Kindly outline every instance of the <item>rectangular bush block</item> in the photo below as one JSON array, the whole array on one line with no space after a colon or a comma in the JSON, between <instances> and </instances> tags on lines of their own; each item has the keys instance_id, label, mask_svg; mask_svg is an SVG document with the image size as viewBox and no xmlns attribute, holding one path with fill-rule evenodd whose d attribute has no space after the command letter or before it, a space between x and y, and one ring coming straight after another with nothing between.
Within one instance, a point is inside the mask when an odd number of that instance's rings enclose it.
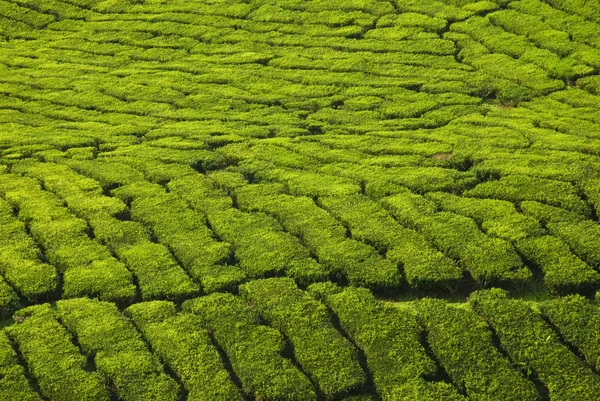
<instances>
[{"instance_id":1,"label":"rectangular bush block","mask_svg":"<svg viewBox=\"0 0 600 401\"><path fill-rule=\"evenodd\" d=\"M78 299L62 300L57 303L58 314L67 328L77 336L77 340L86 354L94 356L95 363L99 373L112 382L119 397L126 401L146 400L150 398L163 401L176 401L179 397L179 386L174 380L164 373L162 366L158 358L151 353L141 336L130 321L120 313L114 304L83 298Z\"/></svg>"},{"instance_id":2,"label":"rectangular bush block","mask_svg":"<svg viewBox=\"0 0 600 401\"><path fill-rule=\"evenodd\" d=\"M484 322L471 310L453 307L440 300L426 299L417 304L420 318L427 331L427 341L433 352L453 381L459 388L466 392L470 399L504 400L523 401L527 400L534 401L538 399L538 395L533 383L525 379L522 374L511 367L511 362L496 349L492 339L492 333Z\"/></svg>"},{"instance_id":3,"label":"rectangular bush block","mask_svg":"<svg viewBox=\"0 0 600 401\"><path fill-rule=\"evenodd\" d=\"M59 324L53 311L49 304L42 304L19 310L13 317L15 323L5 329L7 334L16 344L33 377L39 385L42 395L51 401L71 401L75 399L85 401L109 401L110 397L104 382L98 372L86 372L86 358L72 342L72 337L64 327Z\"/></svg>"},{"instance_id":4,"label":"rectangular bush block","mask_svg":"<svg viewBox=\"0 0 600 401\"><path fill-rule=\"evenodd\" d=\"M238 188L236 192L237 200L241 209L247 211L257 211L266 213L276 218L286 231L302 239L303 243L315 254L319 262L334 272L346 276L350 283L371 288L394 288L400 284L401 276L396 265L381 257L372 247L347 237L345 227L324 210L318 207L312 199L305 197L299 197L273 192L273 187L265 184L256 184Z\"/></svg>"},{"instance_id":5,"label":"rectangular bush block","mask_svg":"<svg viewBox=\"0 0 600 401\"><path fill-rule=\"evenodd\" d=\"M188 401L229 401L242 400L242 395L232 381L217 350L213 344L207 329L203 327L202 322L198 316L191 314L177 314L173 303L165 301L153 301L133 305L126 310L126 314L130 315L150 344L152 348L180 379L188 392Z\"/></svg>"},{"instance_id":6,"label":"rectangular bush block","mask_svg":"<svg viewBox=\"0 0 600 401\"><path fill-rule=\"evenodd\" d=\"M205 214L211 227L220 238L231 243L240 267L249 277L260 278L285 272L286 275L306 284L324 280L330 271L310 257L309 250L304 247L297 238L285 232L274 218L261 213L249 213L233 208L233 200L224 190L219 188L219 185L241 187L247 183L243 178L227 172L215 173L211 174L214 182L201 175L190 176L171 181L168 188L183 199L194 209Z\"/></svg>"},{"instance_id":7,"label":"rectangular bush block","mask_svg":"<svg viewBox=\"0 0 600 401\"><path fill-rule=\"evenodd\" d=\"M17 355L8 338L4 332L0 332L0 399L10 400L12 399L26 401L41 401L41 396L32 389L25 374L25 369L19 364Z\"/></svg>"},{"instance_id":8,"label":"rectangular bush block","mask_svg":"<svg viewBox=\"0 0 600 401\"><path fill-rule=\"evenodd\" d=\"M259 316L240 298L228 293L215 293L207 296L185 301L182 306L184 311L193 313L200 317L204 325L211 330L216 342L222 347L243 387L244 392L250 397L267 401L288 400L316 400L315 390L309 379L288 360L282 356L285 346L284 338L277 330L260 324Z\"/></svg>"},{"instance_id":9,"label":"rectangular bush block","mask_svg":"<svg viewBox=\"0 0 600 401\"><path fill-rule=\"evenodd\" d=\"M294 350L294 356L303 368L312 378L326 397L330 399L360 388L365 384L366 378L358 362L356 351L352 344L337 331L332 324L327 310L324 305L312 298L297 287L293 280L286 278L272 278L248 282L240 287L240 294L255 306L261 315L289 338Z\"/></svg>"},{"instance_id":10,"label":"rectangular bush block","mask_svg":"<svg viewBox=\"0 0 600 401\"><path fill-rule=\"evenodd\" d=\"M532 370L540 381L548 388L551 399L559 401L591 401L596 399L600 389L600 378L563 344L560 341L558 336L545 322L542 317L532 310L524 301L508 298L505 291L497 289L479 291L471 295L469 301L475 311L484 317L497 334L502 347L507 353L513 362Z\"/></svg>"},{"instance_id":11,"label":"rectangular bush block","mask_svg":"<svg viewBox=\"0 0 600 401\"><path fill-rule=\"evenodd\" d=\"M319 204L351 230L352 236L376 248L381 252L385 252L387 258L392 261L403 265L405 278L411 286L419 288L427 288L433 286L451 286L463 277L462 271L457 265L428 243L424 237L415 231L406 228L398 224L388 212L379 204L362 195L352 195L344 197L323 197L318 200Z\"/></svg>"},{"instance_id":12,"label":"rectangular bush block","mask_svg":"<svg viewBox=\"0 0 600 401\"><path fill-rule=\"evenodd\" d=\"M0 199L0 271L6 279L17 291L29 300L39 300L48 296L56 290L56 272L54 267L40 261L41 252L31 237L27 234L25 225L14 216L13 209L7 201Z\"/></svg>"},{"instance_id":13,"label":"rectangular bush block","mask_svg":"<svg viewBox=\"0 0 600 401\"><path fill-rule=\"evenodd\" d=\"M570 344L578 348L585 357L587 363L597 371L600 365L600 308L597 302L591 301L580 295L572 295L570 296L554 299L543 303L541 307L542 314L558 329L564 339Z\"/></svg>"},{"instance_id":14,"label":"rectangular bush block","mask_svg":"<svg viewBox=\"0 0 600 401\"><path fill-rule=\"evenodd\" d=\"M64 297L91 296L98 296L105 300L122 301L130 300L134 297L136 289L132 281L132 276L125 266L114 258L108 249L89 237L88 226L85 221L76 217L52 194L41 189L38 183L33 179L10 174L0 175L0 192L10 204L19 209L19 219L29 223L30 232L35 241L44 249L50 263L56 267L58 271L64 273Z\"/></svg>"},{"instance_id":15,"label":"rectangular bush block","mask_svg":"<svg viewBox=\"0 0 600 401\"><path fill-rule=\"evenodd\" d=\"M480 231L475 221L467 217L448 212L435 212L435 204L424 197L407 192L401 192L380 200L381 204L401 223L418 229L435 246L449 256L459 261L474 279L485 285L494 282L520 282L525 281L531 277L531 272L525 268L519 256L509 242L498 238L489 237Z\"/></svg>"},{"instance_id":16,"label":"rectangular bush block","mask_svg":"<svg viewBox=\"0 0 600 401\"><path fill-rule=\"evenodd\" d=\"M383 400L395 400L395 394L405 392L407 400L427 399L433 397L436 391L441 391L449 401L463 398L450 386L445 389L437 386L442 383L427 383L424 377L436 374L437 368L433 360L429 358L420 341L421 331L413 312L382 303L377 302L371 293L366 289L349 287L344 289L331 283L319 283L308 287L309 293L321 300L336 314L342 328L363 352L377 392ZM407 395L412 391L416 391L411 396Z\"/></svg>"},{"instance_id":17,"label":"rectangular bush block","mask_svg":"<svg viewBox=\"0 0 600 401\"><path fill-rule=\"evenodd\" d=\"M161 244L151 242L144 226L140 223L132 221L121 221L110 216L92 218L89 222L94 231L96 239L107 245L116 256L136 275L142 299L147 300L164 298L173 300L197 294L200 290L198 285L187 275L185 271L174 259L167 247Z\"/></svg>"},{"instance_id":18,"label":"rectangular bush block","mask_svg":"<svg viewBox=\"0 0 600 401\"><path fill-rule=\"evenodd\" d=\"M131 203L132 219L151 229L159 242L167 246L177 259L186 269L194 279L198 280L205 292L211 292L231 288L245 279L245 273L239 267L226 264L232 252L231 243L219 241L215 238L213 232L207 227L205 216L189 208L186 203L174 194L168 193L159 185L142 182L124 186L114 190L112 194Z\"/></svg>"},{"instance_id":19,"label":"rectangular bush block","mask_svg":"<svg viewBox=\"0 0 600 401\"><path fill-rule=\"evenodd\" d=\"M4 317L8 317L15 309L19 307L20 302L18 296L10 285L6 281L1 275L0 278L0 316Z\"/></svg>"},{"instance_id":20,"label":"rectangular bush block","mask_svg":"<svg viewBox=\"0 0 600 401\"><path fill-rule=\"evenodd\" d=\"M12 172L22 174L40 180L44 184L44 189L55 194L66 202L67 206L79 217L86 220L97 215L116 215L121 214L126 210L126 206L121 200L103 195L102 188L98 182L92 179L77 173L67 166L48 162L40 163L23 162L17 164L13 167Z\"/></svg>"},{"instance_id":21,"label":"rectangular bush block","mask_svg":"<svg viewBox=\"0 0 600 401\"><path fill-rule=\"evenodd\" d=\"M544 230L538 222L530 216L519 213L513 203L494 199L488 199L466 198L451 194L439 192L433 192L426 195L427 198L434 201L439 206L441 210L452 212L474 219L481 228L489 235L494 236L509 241L515 241L526 237L543 234Z\"/></svg>"},{"instance_id":22,"label":"rectangular bush block","mask_svg":"<svg viewBox=\"0 0 600 401\"><path fill-rule=\"evenodd\" d=\"M545 236L522 239L515 244L516 247L526 260L530 261L539 267L544 273L544 282L549 289L554 292L563 292L583 290L595 287L600 280L600 274L587 264L571 252L568 246L563 241L556 237L545 235Z\"/></svg>"},{"instance_id":23,"label":"rectangular bush block","mask_svg":"<svg viewBox=\"0 0 600 401\"><path fill-rule=\"evenodd\" d=\"M496 181L490 181L479 184L475 188L465 191L464 196L480 198L490 198L501 199L513 202L530 201L536 201L563 208L588 217L590 216L590 211L589 207L578 195L574 186L570 183L521 175L514 174L505 176Z\"/></svg>"},{"instance_id":24,"label":"rectangular bush block","mask_svg":"<svg viewBox=\"0 0 600 401\"><path fill-rule=\"evenodd\" d=\"M554 207L535 202L522 202L521 206L524 212L536 218L543 223L551 234L563 240L569 247L573 253L595 268L600 268L600 249L593 245L600 241L600 226L594 221L586 219L583 216Z\"/></svg>"}]
</instances>

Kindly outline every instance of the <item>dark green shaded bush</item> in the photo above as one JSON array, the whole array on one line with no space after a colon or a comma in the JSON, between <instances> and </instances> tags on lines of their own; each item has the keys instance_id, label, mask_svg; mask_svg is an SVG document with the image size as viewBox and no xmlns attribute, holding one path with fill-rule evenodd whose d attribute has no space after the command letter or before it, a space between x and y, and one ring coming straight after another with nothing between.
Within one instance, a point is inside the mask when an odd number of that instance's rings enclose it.
<instances>
[{"instance_id":1,"label":"dark green shaded bush","mask_svg":"<svg viewBox=\"0 0 600 401\"><path fill-rule=\"evenodd\" d=\"M588 365L597 370L600 365L600 309L597 303L589 300L579 295L573 295L565 297L559 298L547 301L541 304L541 309L542 313L553 325L557 327L564 340L578 348L585 358Z\"/></svg>"},{"instance_id":2,"label":"dark green shaded bush","mask_svg":"<svg viewBox=\"0 0 600 401\"><path fill-rule=\"evenodd\" d=\"M445 389L442 383L426 383L423 376L430 376L436 373L437 368L435 364L428 356L420 341L421 330L412 312L378 302L367 289L350 287L345 289L339 287L325 288L320 284L315 284L307 290L322 300L336 314L343 329L363 352L377 392L383 400L433 399L436 392L444 393L446 400L457 400L461 398L456 391L452 391L450 386ZM406 393L405 397L397 398L396 393ZM409 395L412 391L414 396Z\"/></svg>"},{"instance_id":3,"label":"dark green shaded bush","mask_svg":"<svg viewBox=\"0 0 600 401\"><path fill-rule=\"evenodd\" d=\"M225 368L218 352L214 345L207 330L203 327L199 318L191 314L176 314L175 304L164 301L154 301L152 302L136 304L128 308L125 313L131 316L134 322L140 329L152 348L180 379L188 392L188 400L192 401L211 400L232 401L242 399L240 392L235 386Z\"/></svg>"},{"instance_id":4,"label":"dark green shaded bush","mask_svg":"<svg viewBox=\"0 0 600 401\"><path fill-rule=\"evenodd\" d=\"M6 329L6 334L17 344L18 348L32 375L38 384L42 395L52 401L71 401L75 399L86 401L108 401L110 397L106 385L98 373L85 371L86 359L72 342L72 338L65 328L59 324L49 303L29 307L18 311L13 317L17 322Z\"/></svg>"},{"instance_id":5,"label":"dark green shaded bush","mask_svg":"<svg viewBox=\"0 0 600 401\"><path fill-rule=\"evenodd\" d=\"M293 280L286 278L271 278L252 281L240 286L240 292L244 298L254 305L263 317L282 332L290 341L294 351L294 356L305 372L313 379L328 400L361 388L365 384L366 376L358 362L356 351L352 344L335 329L326 308L297 287Z\"/></svg>"},{"instance_id":6,"label":"dark green shaded bush","mask_svg":"<svg viewBox=\"0 0 600 401\"><path fill-rule=\"evenodd\" d=\"M316 400L315 391L309 379L295 367L290 360L282 356L285 346L283 337L277 330L260 324L260 320L255 311L249 308L242 299L227 293L216 293L208 296L185 301L182 306L184 311L193 313L199 316L205 326L210 329L217 343L222 347L243 387L244 392L254 398L270 401Z\"/></svg>"},{"instance_id":7,"label":"dark green shaded bush","mask_svg":"<svg viewBox=\"0 0 600 401\"><path fill-rule=\"evenodd\" d=\"M152 398L157 400L172 401L178 400L179 394L179 385L163 371L162 366L157 357L152 354L131 322L120 313L114 304L83 298L79 299L62 300L57 303L58 313L62 322L77 338L78 342L85 353L93 356L98 372L113 384L119 397L125 401L145 400Z\"/></svg>"},{"instance_id":8,"label":"dark green shaded bush","mask_svg":"<svg viewBox=\"0 0 600 401\"><path fill-rule=\"evenodd\" d=\"M600 389L600 379L560 341L558 336L544 321L541 316L534 312L523 300L509 299L503 290L493 289L477 292L472 294L469 301L476 312L482 315L494 330L500 341L502 347L514 362L523 366L530 372L535 374L540 381L548 388L550 397L554 400L576 401L585 400L594 400Z\"/></svg>"},{"instance_id":9,"label":"dark green shaded bush","mask_svg":"<svg viewBox=\"0 0 600 401\"><path fill-rule=\"evenodd\" d=\"M484 322L470 310L450 306L439 300L426 299L417 304L420 318L427 331L427 341L436 356L453 381L458 387L466 392L470 399L480 400L512 400L516 401L527 400L533 401L538 399L538 395L533 384L525 379L520 373L511 367L511 362L496 349L492 339L492 333Z\"/></svg>"}]
</instances>

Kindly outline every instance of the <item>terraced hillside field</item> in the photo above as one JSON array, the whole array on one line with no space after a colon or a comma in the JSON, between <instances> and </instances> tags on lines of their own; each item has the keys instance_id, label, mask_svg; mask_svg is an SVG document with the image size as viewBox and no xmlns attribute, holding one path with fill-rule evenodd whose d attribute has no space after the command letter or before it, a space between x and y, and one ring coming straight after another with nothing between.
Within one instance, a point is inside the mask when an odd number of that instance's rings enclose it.
<instances>
[{"instance_id":1,"label":"terraced hillside field","mask_svg":"<svg viewBox=\"0 0 600 401\"><path fill-rule=\"evenodd\" d=\"M600 3L596 0L312 0L0 0L0 401L600 401Z\"/></svg>"}]
</instances>

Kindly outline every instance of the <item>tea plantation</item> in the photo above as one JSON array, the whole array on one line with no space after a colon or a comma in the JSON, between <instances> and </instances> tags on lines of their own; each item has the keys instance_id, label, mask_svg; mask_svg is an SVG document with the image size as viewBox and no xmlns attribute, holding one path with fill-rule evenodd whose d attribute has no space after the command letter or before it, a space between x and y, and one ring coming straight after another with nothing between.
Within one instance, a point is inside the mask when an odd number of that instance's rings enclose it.
<instances>
[{"instance_id":1,"label":"tea plantation","mask_svg":"<svg viewBox=\"0 0 600 401\"><path fill-rule=\"evenodd\" d=\"M600 401L600 2L591 0L0 0L0 401Z\"/></svg>"}]
</instances>

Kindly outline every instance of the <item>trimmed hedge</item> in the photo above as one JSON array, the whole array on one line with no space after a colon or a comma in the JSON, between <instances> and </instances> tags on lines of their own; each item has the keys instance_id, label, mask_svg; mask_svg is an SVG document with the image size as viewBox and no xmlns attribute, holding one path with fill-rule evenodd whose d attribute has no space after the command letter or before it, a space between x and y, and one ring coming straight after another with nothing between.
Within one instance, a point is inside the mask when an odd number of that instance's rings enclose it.
<instances>
[{"instance_id":1,"label":"trimmed hedge","mask_svg":"<svg viewBox=\"0 0 600 401\"><path fill-rule=\"evenodd\" d=\"M562 239L570 248L572 252L596 269L600 268L600 250L596 245L600 239L600 227L596 222L586 219L579 215L554 207L534 202L522 202L521 206L524 212L531 215L541 221L550 233Z\"/></svg>"},{"instance_id":2,"label":"trimmed hedge","mask_svg":"<svg viewBox=\"0 0 600 401\"><path fill-rule=\"evenodd\" d=\"M103 189L111 189L115 187L133 183L137 181L141 181L145 178L142 173L125 164L119 163L104 162L97 160L68 160L64 162L71 168L79 173L98 181Z\"/></svg>"},{"instance_id":3,"label":"trimmed hedge","mask_svg":"<svg viewBox=\"0 0 600 401\"><path fill-rule=\"evenodd\" d=\"M330 271L310 257L309 251L293 236L285 232L274 218L261 213L247 213L233 208L232 199L222 190L216 187L219 181L213 182L204 177L197 175L171 181L169 187L173 192L185 200L192 208L205 214L211 227L220 238L231 243L240 267L249 277L259 278L284 272L288 276L293 278L304 284L324 280ZM240 177L223 172L211 175L227 186L229 181L235 186L243 186L246 181L240 181Z\"/></svg>"},{"instance_id":4,"label":"trimmed hedge","mask_svg":"<svg viewBox=\"0 0 600 401\"><path fill-rule=\"evenodd\" d=\"M481 183L474 188L464 192L464 196L480 198L492 198L505 200L513 202L530 201L536 201L563 208L577 213L587 217L590 217L590 208L578 195L574 186L567 182L538 178L515 174L501 177L499 180Z\"/></svg>"},{"instance_id":5,"label":"trimmed hedge","mask_svg":"<svg viewBox=\"0 0 600 401\"><path fill-rule=\"evenodd\" d=\"M308 247L316 256L319 262L337 274L344 275L351 284L365 286L371 288L393 288L398 287L401 281L401 276L396 265L384 259L371 247L367 245L346 237L346 228L324 210L318 207L312 199L305 197L296 197L278 192L279 187L267 184L255 184L236 189L237 202L242 210L263 212L275 217L288 232L302 239L304 245Z\"/></svg>"},{"instance_id":6,"label":"trimmed hedge","mask_svg":"<svg viewBox=\"0 0 600 401\"><path fill-rule=\"evenodd\" d=\"M114 301L127 301L133 299L136 289L132 281L132 276L125 266L114 258L108 249L89 237L87 222L75 217L54 195L42 190L35 180L10 174L0 175L0 194L12 205L19 209L19 219L29 224L31 235L44 250L49 262L56 267L58 271L64 274L63 297L98 296L103 299Z\"/></svg>"},{"instance_id":7,"label":"trimmed hedge","mask_svg":"<svg viewBox=\"0 0 600 401\"><path fill-rule=\"evenodd\" d=\"M20 306L19 298L13 289L5 280L1 275L0 277L0 317L4 318L10 316L12 312Z\"/></svg>"},{"instance_id":8,"label":"trimmed hedge","mask_svg":"<svg viewBox=\"0 0 600 401\"><path fill-rule=\"evenodd\" d=\"M595 288L600 281L600 274L579 258L573 254L567 245L558 238L546 234L545 236L523 239L515 243L516 248L523 255L525 259L531 261L541 269L544 273L544 284L553 292L565 292L582 290Z\"/></svg>"},{"instance_id":9,"label":"trimmed hedge","mask_svg":"<svg viewBox=\"0 0 600 401\"><path fill-rule=\"evenodd\" d=\"M413 313L384 303L378 303L368 289L350 287L342 288L330 283L311 285L308 290L313 296L323 301L336 315L342 328L364 353L368 369L372 376L376 390L383 400L412 400L435 399L435 392L444 393L444 400L458 400L463 398L449 386L445 387L443 383L427 383L423 377L437 374L435 362L429 358L420 342L421 330ZM396 398L398 393L406 394L402 397Z\"/></svg>"},{"instance_id":10,"label":"trimmed hedge","mask_svg":"<svg viewBox=\"0 0 600 401\"><path fill-rule=\"evenodd\" d=\"M287 401L316 400L317 396L312 384L304 374L294 366L290 360L282 356L285 348L285 342L279 331L261 324L258 315L240 298L227 293L215 293L207 296L186 301L182 305L183 311L193 313L200 317L203 323L212 333L213 337L226 354L235 373L241 382L244 392L250 397L267 401Z\"/></svg>"},{"instance_id":11,"label":"trimmed hedge","mask_svg":"<svg viewBox=\"0 0 600 401\"><path fill-rule=\"evenodd\" d=\"M104 381L98 373L86 371L86 358L72 342L72 338L65 328L58 323L54 312L49 304L41 304L19 310L13 317L16 322L5 329L7 335L17 344L18 348L32 375L38 383L42 395L51 401L71 401L75 399L83 401L109 401L110 397Z\"/></svg>"},{"instance_id":12,"label":"trimmed hedge","mask_svg":"<svg viewBox=\"0 0 600 401\"><path fill-rule=\"evenodd\" d=\"M158 240L169 248L178 260L201 285L205 292L212 292L231 288L245 279L245 274L236 266L228 265L226 261L230 258L231 248L230 243L218 241L211 230L207 226L204 216L191 210L183 201L173 194L167 193L161 186L144 182L124 186L112 191L114 195L126 201L131 201L132 219L141 223L150 228Z\"/></svg>"},{"instance_id":13,"label":"trimmed hedge","mask_svg":"<svg viewBox=\"0 0 600 401\"><path fill-rule=\"evenodd\" d=\"M542 226L536 220L529 216L518 213L515 206L511 202L494 199L488 199L466 198L451 194L439 192L426 193L427 198L434 201L442 210L459 214L474 219L481 228L489 235L509 241L515 241L527 237L540 235L544 233Z\"/></svg>"},{"instance_id":14,"label":"trimmed hedge","mask_svg":"<svg viewBox=\"0 0 600 401\"><path fill-rule=\"evenodd\" d=\"M600 367L600 307L597 302L591 301L580 295L572 295L566 297L555 299L542 303L540 308L542 313L553 325L557 327L564 339L570 344L578 348L585 358L587 363L597 371Z\"/></svg>"},{"instance_id":15,"label":"trimmed hedge","mask_svg":"<svg viewBox=\"0 0 600 401\"><path fill-rule=\"evenodd\" d=\"M242 396L234 384L224 366L220 356L212 341L208 331L202 326L200 318L191 314L177 314L173 303L165 301L154 301L132 305L124 312L130 316L148 341L153 350L172 370L180 379L188 392L187 401L227 401L242 400Z\"/></svg>"},{"instance_id":16,"label":"trimmed hedge","mask_svg":"<svg viewBox=\"0 0 600 401\"><path fill-rule=\"evenodd\" d=\"M36 179L43 183L44 189L53 193L65 201L68 206L78 218L89 219L98 215L115 215L122 214L126 209L126 205L120 200L115 198L102 195L102 188L98 182L77 173L67 166L53 163L24 162L13 165L12 172L22 174Z\"/></svg>"},{"instance_id":17,"label":"trimmed hedge","mask_svg":"<svg viewBox=\"0 0 600 401\"><path fill-rule=\"evenodd\" d=\"M473 277L483 285L487 285L491 283L511 281L518 282L528 280L531 276L531 272L523 266L521 259L510 243L501 239L489 237L481 232L474 221L467 217L447 212L441 212L435 213L435 204L421 196L406 192L401 193L381 199L382 205L402 224L417 228L430 241L447 255L458 260Z\"/></svg>"},{"instance_id":18,"label":"trimmed hedge","mask_svg":"<svg viewBox=\"0 0 600 401\"><path fill-rule=\"evenodd\" d=\"M49 163L21 164L13 169L44 181L45 190L53 192L66 201L67 205L81 218L86 220L94 231L95 237L110 248L126 265L136 275L142 298L146 300L160 298L175 299L198 292L199 288L174 261L169 252L164 246L150 242L143 226L135 222L119 220L113 216L122 214L128 210L121 200L103 195L101 187L97 181L83 176L75 172L67 166Z\"/></svg>"},{"instance_id":19,"label":"trimmed hedge","mask_svg":"<svg viewBox=\"0 0 600 401\"><path fill-rule=\"evenodd\" d=\"M466 392L470 399L479 400L489 400L534 401L538 400L538 395L533 383L527 380L517 371L511 367L511 362L496 349L492 339L492 333L484 322L471 310L453 307L440 300L424 299L417 304L420 319L427 331L427 341L433 352L457 387Z\"/></svg>"},{"instance_id":20,"label":"trimmed hedge","mask_svg":"<svg viewBox=\"0 0 600 401\"><path fill-rule=\"evenodd\" d=\"M541 316L536 313L523 301L508 298L505 291L498 289L492 289L477 292L471 295L469 301L475 311L483 316L494 330L500 341L502 348L506 351L513 362L521 365L535 373L538 379L548 388L551 400L559 401L590 401L595 400L600 391L600 378L596 375L564 345L560 341L558 335L545 323Z\"/></svg>"},{"instance_id":21,"label":"trimmed hedge","mask_svg":"<svg viewBox=\"0 0 600 401\"><path fill-rule=\"evenodd\" d=\"M12 207L5 201L0 198L0 270L4 276L19 293L30 300L36 300L43 299L53 293L57 289L56 272L54 267L40 261L40 251L31 237L27 235L25 225L14 216Z\"/></svg>"},{"instance_id":22,"label":"trimmed hedge","mask_svg":"<svg viewBox=\"0 0 600 401\"><path fill-rule=\"evenodd\" d=\"M356 348L334 328L327 310L323 305L298 288L291 278L270 278L261 280L254 280L240 286L240 294L256 308L263 317L282 332L290 341L294 351L294 356L305 372L313 379L328 400L361 388L366 383L366 376L358 362Z\"/></svg>"},{"instance_id":23,"label":"trimmed hedge","mask_svg":"<svg viewBox=\"0 0 600 401\"><path fill-rule=\"evenodd\" d=\"M25 369L18 363L17 355L8 338L4 332L0 332L0 399L8 400L33 401L42 401L41 397L31 387L25 374Z\"/></svg>"},{"instance_id":24,"label":"trimmed hedge","mask_svg":"<svg viewBox=\"0 0 600 401\"><path fill-rule=\"evenodd\" d=\"M162 244L151 242L143 225L137 222L129 221L121 221L110 216L99 216L88 221L93 228L96 239L108 246L115 254L136 276L142 299L147 300L164 298L173 300L197 294L200 290L198 286L177 263L166 246Z\"/></svg>"},{"instance_id":25,"label":"trimmed hedge","mask_svg":"<svg viewBox=\"0 0 600 401\"><path fill-rule=\"evenodd\" d=\"M93 356L98 372L113 384L119 397L125 401L132 401L153 399L159 401L177 401L179 397L179 386L174 380L164 373L162 366L157 357L153 355L131 322L120 313L114 304L83 298L63 300L57 302L58 315L65 326L77 336L77 340L84 352L88 355Z\"/></svg>"},{"instance_id":26,"label":"trimmed hedge","mask_svg":"<svg viewBox=\"0 0 600 401\"><path fill-rule=\"evenodd\" d=\"M382 206L362 195L351 195L344 197L323 197L318 199L318 203L349 229L353 237L372 246L381 252L385 252L386 258L397 264L402 263L406 280L412 287L421 288L429 288L433 286L452 286L463 277L462 271L455 263L429 244L421 234L399 225Z\"/></svg>"}]
</instances>

